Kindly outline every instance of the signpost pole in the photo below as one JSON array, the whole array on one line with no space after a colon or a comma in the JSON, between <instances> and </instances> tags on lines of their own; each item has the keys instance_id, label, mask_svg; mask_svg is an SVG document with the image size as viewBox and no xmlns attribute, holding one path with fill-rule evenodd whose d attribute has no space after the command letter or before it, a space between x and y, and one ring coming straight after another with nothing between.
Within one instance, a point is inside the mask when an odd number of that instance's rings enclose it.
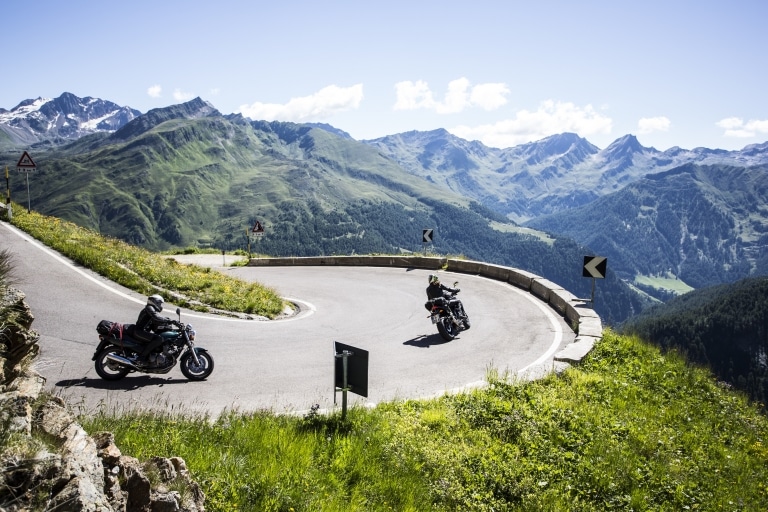
<instances>
[{"instance_id":1,"label":"signpost pole","mask_svg":"<svg viewBox=\"0 0 768 512\"><path fill-rule=\"evenodd\" d=\"M422 238L424 254L425 258L427 254L427 244L431 242L432 242L433 234L433 229L423 229Z\"/></svg>"},{"instance_id":2,"label":"signpost pole","mask_svg":"<svg viewBox=\"0 0 768 512\"><path fill-rule=\"evenodd\" d=\"M596 278L604 279L606 274L607 266L607 258L596 256L585 256L582 272L583 277L592 277L591 295L591 299L576 299L582 301L589 302L591 306L594 310L595 284Z\"/></svg>"},{"instance_id":3,"label":"signpost pole","mask_svg":"<svg viewBox=\"0 0 768 512\"><path fill-rule=\"evenodd\" d=\"M6 164L5 173L7 191L6 204L7 216L9 223L12 219L12 215L11 196L10 190L9 173L8 167Z\"/></svg>"},{"instance_id":4,"label":"signpost pole","mask_svg":"<svg viewBox=\"0 0 768 512\"><path fill-rule=\"evenodd\" d=\"M28 195L28 213L32 212L31 211L31 201L29 181L29 172L30 170L34 171L36 169L36 165L26 150L23 154L17 164L17 170L23 170L26 175L26 180Z\"/></svg>"},{"instance_id":5,"label":"signpost pole","mask_svg":"<svg viewBox=\"0 0 768 512\"><path fill-rule=\"evenodd\" d=\"M256 220L254 225L251 231L252 235L256 237L257 240L261 238L264 234L264 228L262 224L259 220ZM250 238L249 236L248 255L249 261L252 257L250 243Z\"/></svg>"},{"instance_id":6,"label":"signpost pole","mask_svg":"<svg viewBox=\"0 0 768 512\"><path fill-rule=\"evenodd\" d=\"M348 357L353 354L346 350L342 353L343 375L342 402L342 420L346 420L347 406L348 379Z\"/></svg>"},{"instance_id":7,"label":"signpost pole","mask_svg":"<svg viewBox=\"0 0 768 512\"><path fill-rule=\"evenodd\" d=\"M334 357L342 359L342 363L341 388L335 391L342 391L342 420L346 419L347 405L347 393L349 389L348 378L348 358L355 353L345 349L340 353L336 353ZM336 393L334 393L334 405L335 401Z\"/></svg>"},{"instance_id":8,"label":"signpost pole","mask_svg":"<svg viewBox=\"0 0 768 512\"><path fill-rule=\"evenodd\" d=\"M346 420L347 408L347 399L349 391L364 397L368 397L368 351L343 344L338 342L334 342L334 405L336 405L336 395L338 391L342 391L342 420Z\"/></svg>"},{"instance_id":9,"label":"signpost pole","mask_svg":"<svg viewBox=\"0 0 768 512\"><path fill-rule=\"evenodd\" d=\"M29 172L25 172L28 195L28 213L32 212L31 211L31 198L30 194L29 177Z\"/></svg>"}]
</instances>

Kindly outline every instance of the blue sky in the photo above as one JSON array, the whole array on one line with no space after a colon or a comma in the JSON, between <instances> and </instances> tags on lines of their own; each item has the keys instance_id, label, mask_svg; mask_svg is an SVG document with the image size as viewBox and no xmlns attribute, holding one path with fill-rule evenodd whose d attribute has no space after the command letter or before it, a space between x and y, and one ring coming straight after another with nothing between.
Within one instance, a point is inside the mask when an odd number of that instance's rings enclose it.
<instances>
[{"instance_id":1,"label":"blue sky","mask_svg":"<svg viewBox=\"0 0 768 512\"><path fill-rule=\"evenodd\" d=\"M674 146L736 149L768 140L768 29L768 2L763 0L697 1L482 1L260 1L196 1L134 0L130 2L5 0L0 6L4 78L0 93L0 108L10 109L28 98L54 98L65 92L104 99L144 111L202 97L224 114L239 112L254 119L329 123L360 140L409 131L443 128L461 137L495 147L510 147L562 132L575 132L602 149L621 136L634 133L642 144L664 150Z\"/></svg>"}]
</instances>

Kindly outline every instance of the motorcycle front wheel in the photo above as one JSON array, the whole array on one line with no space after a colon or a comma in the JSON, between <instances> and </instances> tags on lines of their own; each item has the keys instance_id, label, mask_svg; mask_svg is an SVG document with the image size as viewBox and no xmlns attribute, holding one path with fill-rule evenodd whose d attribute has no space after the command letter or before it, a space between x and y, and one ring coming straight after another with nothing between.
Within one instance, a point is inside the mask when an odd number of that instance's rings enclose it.
<instances>
[{"instance_id":1,"label":"motorcycle front wheel","mask_svg":"<svg viewBox=\"0 0 768 512\"><path fill-rule=\"evenodd\" d=\"M103 379L109 381L114 381L122 379L131 371L130 368L124 366L118 363L108 360L107 356L111 354L115 354L122 357L122 351L118 348L114 346L110 346L100 352L95 361L95 369L97 374Z\"/></svg>"},{"instance_id":2,"label":"motorcycle front wheel","mask_svg":"<svg viewBox=\"0 0 768 512\"><path fill-rule=\"evenodd\" d=\"M200 351L197 352L197 356L199 364L196 363L193 355L189 350L180 358L180 368L183 375L189 380L198 381L206 379L212 372L214 367L214 362L212 357L208 352Z\"/></svg>"}]
</instances>

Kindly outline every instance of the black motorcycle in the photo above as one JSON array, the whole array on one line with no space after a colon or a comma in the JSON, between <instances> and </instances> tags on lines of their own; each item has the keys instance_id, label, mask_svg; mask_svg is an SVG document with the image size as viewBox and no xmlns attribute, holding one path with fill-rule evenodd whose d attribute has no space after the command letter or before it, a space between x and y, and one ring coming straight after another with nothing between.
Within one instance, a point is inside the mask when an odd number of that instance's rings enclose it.
<instances>
[{"instance_id":1,"label":"black motorcycle","mask_svg":"<svg viewBox=\"0 0 768 512\"><path fill-rule=\"evenodd\" d=\"M100 321L96 328L100 341L92 359L95 363L95 371L102 379L112 381L121 379L131 372L151 374L167 374L179 361L182 374L189 380L198 381L206 379L212 372L214 367L213 359L206 349L194 345L196 333L192 326L181 322L180 310L176 309L179 321L173 321L173 327L158 333L163 339L163 343L150 354L146 362L138 361L146 343L133 338L128 334L131 326L105 320Z\"/></svg>"},{"instance_id":2,"label":"black motorcycle","mask_svg":"<svg viewBox=\"0 0 768 512\"><path fill-rule=\"evenodd\" d=\"M462 331L470 329L470 324L468 316L461 305L459 301L452 301L458 291L451 293L450 298L440 297L430 300L425 303L425 307L430 313L430 317L432 322L437 328L441 336L447 341L451 341ZM459 282L454 282L453 286L455 289Z\"/></svg>"}]
</instances>

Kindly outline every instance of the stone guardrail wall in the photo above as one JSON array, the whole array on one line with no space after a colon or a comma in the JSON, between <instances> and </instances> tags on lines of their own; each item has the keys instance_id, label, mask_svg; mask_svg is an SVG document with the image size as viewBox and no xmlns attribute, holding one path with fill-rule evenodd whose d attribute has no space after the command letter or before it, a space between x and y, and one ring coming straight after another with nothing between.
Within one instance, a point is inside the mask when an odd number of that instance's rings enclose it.
<instances>
[{"instance_id":1,"label":"stone guardrail wall","mask_svg":"<svg viewBox=\"0 0 768 512\"><path fill-rule=\"evenodd\" d=\"M332 256L320 257L251 258L247 266L358 266L416 268L428 270L443 270L480 276L508 283L527 291L546 303L559 314L564 317L577 335L575 340L554 356L555 361L570 363L577 363L590 352L594 345L602 336L602 323L600 317L585 302L558 285L533 273L508 267L473 261L435 257L405 256Z\"/></svg>"}]
</instances>

